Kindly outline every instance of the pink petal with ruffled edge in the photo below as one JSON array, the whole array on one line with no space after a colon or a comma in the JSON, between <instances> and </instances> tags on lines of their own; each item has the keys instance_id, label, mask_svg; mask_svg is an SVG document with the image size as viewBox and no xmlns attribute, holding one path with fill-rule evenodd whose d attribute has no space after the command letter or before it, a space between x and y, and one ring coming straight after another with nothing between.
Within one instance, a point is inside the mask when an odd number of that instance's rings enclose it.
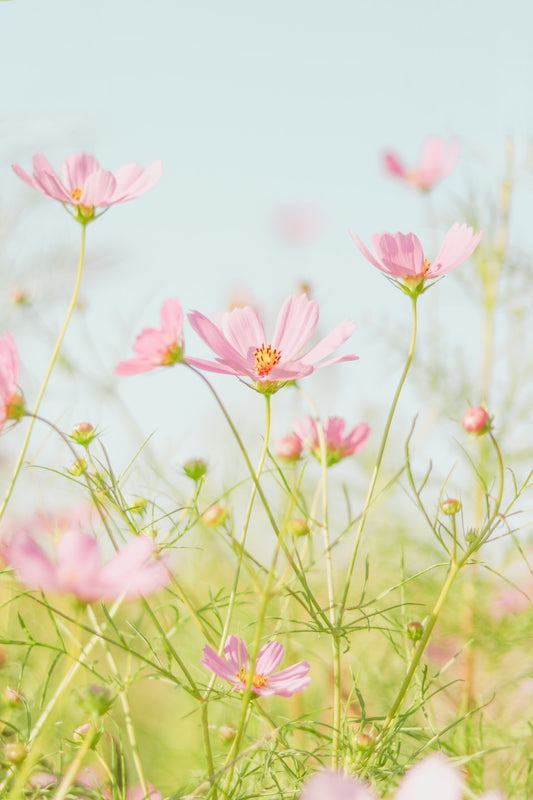
<instances>
[{"instance_id":1,"label":"pink petal with ruffled edge","mask_svg":"<svg viewBox=\"0 0 533 800\"><path fill-rule=\"evenodd\" d=\"M363 448L366 443L370 430L369 426L364 423L360 423L353 428L347 435L341 445L341 449L343 457L349 455L356 454Z\"/></svg>"},{"instance_id":2,"label":"pink petal with ruffled edge","mask_svg":"<svg viewBox=\"0 0 533 800\"><path fill-rule=\"evenodd\" d=\"M254 672L257 674L268 675L273 672L282 661L284 653L284 648L278 641L272 641L263 646L259 651L256 661Z\"/></svg>"},{"instance_id":3,"label":"pink petal with ruffled edge","mask_svg":"<svg viewBox=\"0 0 533 800\"><path fill-rule=\"evenodd\" d=\"M112 173L103 169L99 169L88 176L83 186L82 194L79 199L71 202L89 207L104 207L111 204L116 185L115 179Z\"/></svg>"},{"instance_id":4,"label":"pink petal with ruffled edge","mask_svg":"<svg viewBox=\"0 0 533 800\"><path fill-rule=\"evenodd\" d=\"M437 255L426 275L426 277L432 278L450 271L469 258L479 243L482 233L475 234L472 228L464 224L455 223L449 230L444 239Z\"/></svg>"},{"instance_id":5,"label":"pink petal with ruffled edge","mask_svg":"<svg viewBox=\"0 0 533 800\"><path fill-rule=\"evenodd\" d=\"M62 164L61 171L61 177L65 188L69 193L76 188L83 188L89 176L100 169L98 161L94 157L84 153L67 155ZM53 169L48 165L50 167L49 171L53 172Z\"/></svg>"},{"instance_id":6,"label":"pink petal with ruffled edge","mask_svg":"<svg viewBox=\"0 0 533 800\"><path fill-rule=\"evenodd\" d=\"M237 670L234 669L209 646L205 645L200 662L205 667L223 679L231 683L235 684L239 683L236 676Z\"/></svg>"},{"instance_id":7,"label":"pink petal with ruffled edge","mask_svg":"<svg viewBox=\"0 0 533 800\"><path fill-rule=\"evenodd\" d=\"M355 329L355 324L349 320L345 320L340 323L315 346L298 360L299 363L316 367L321 367L341 361L354 360L358 360L359 357L353 354L349 354L337 357L324 362L323 359L331 353L347 340L351 336Z\"/></svg>"},{"instance_id":8,"label":"pink petal with ruffled edge","mask_svg":"<svg viewBox=\"0 0 533 800\"><path fill-rule=\"evenodd\" d=\"M183 314L180 303L177 298L169 298L163 304L160 312L161 326L161 330L165 339L169 345L176 343L181 343L183 332Z\"/></svg>"},{"instance_id":9,"label":"pink petal with ruffled edge","mask_svg":"<svg viewBox=\"0 0 533 800\"><path fill-rule=\"evenodd\" d=\"M106 589L106 599L114 599L124 593L127 600L153 593L166 585L169 579L169 575L163 560L154 558L154 543L151 538L139 535L117 552L115 556L102 567L100 573L101 580Z\"/></svg>"},{"instance_id":10,"label":"pink petal with ruffled edge","mask_svg":"<svg viewBox=\"0 0 533 800\"><path fill-rule=\"evenodd\" d=\"M424 268L424 253L418 237L412 233L405 235L399 232L393 234L385 233L372 235L372 246L377 259L381 262L388 273L397 277L413 277L423 274Z\"/></svg>"},{"instance_id":11,"label":"pink petal with ruffled edge","mask_svg":"<svg viewBox=\"0 0 533 800\"><path fill-rule=\"evenodd\" d=\"M230 345L247 361L251 358L253 359L253 351L267 341L263 326L254 309L250 307L236 308L230 312L223 315L221 325L223 333Z\"/></svg>"},{"instance_id":12,"label":"pink petal with ruffled edge","mask_svg":"<svg viewBox=\"0 0 533 800\"><path fill-rule=\"evenodd\" d=\"M310 301L305 294L290 296L283 304L278 316L272 341L272 346L281 351L284 360L290 361L302 348L310 338L318 322L319 312L317 301Z\"/></svg>"},{"instance_id":13,"label":"pink petal with ruffled edge","mask_svg":"<svg viewBox=\"0 0 533 800\"><path fill-rule=\"evenodd\" d=\"M111 203L123 202L134 199L150 190L159 180L162 175L162 164L161 160L156 160L145 169L134 163L125 164L118 168L114 174L116 181L116 188Z\"/></svg>"},{"instance_id":14,"label":"pink petal with ruffled edge","mask_svg":"<svg viewBox=\"0 0 533 800\"><path fill-rule=\"evenodd\" d=\"M227 639L224 646L224 654L230 666L234 668L237 673L241 668L249 666L249 657L244 641L232 633Z\"/></svg>"},{"instance_id":15,"label":"pink petal with ruffled edge","mask_svg":"<svg viewBox=\"0 0 533 800\"><path fill-rule=\"evenodd\" d=\"M267 684L264 688L279 696L288 697L303 690L309 685L311 678L308 674L310 667L307 661L299 662L269 676Z\"/></svg>"}]
</instances>

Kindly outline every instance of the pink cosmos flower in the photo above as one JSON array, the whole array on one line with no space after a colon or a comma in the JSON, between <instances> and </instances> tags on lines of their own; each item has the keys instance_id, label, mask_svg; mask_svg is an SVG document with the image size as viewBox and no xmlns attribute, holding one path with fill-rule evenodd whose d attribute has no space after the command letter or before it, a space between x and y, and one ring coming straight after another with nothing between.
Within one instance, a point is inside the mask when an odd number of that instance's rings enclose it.
<instances>
[{"instance_id":1,"label":"pink cosmos flower","mask_svg":"<svg viewBox=\"0 0 533 800\"><path fill-rule=\"evenodd\" d=\"M317 324L319 315L318 304L303 294L287 298L279 312L273 336L269 344L262 324L253 308L248 307L235 309L223 315L220 328L197 311L190 312L188 317L192 327L217 355L216 361L208 361L201 359L188 359L188 363L205 370L250 378L254 383L254 388L260 391L274 392L287 382L309 375L316 368L343 361L357 359L353 354L328 359L327 357L351 335L354 329L353 322L346 320L337 325L325 338L303 355L298 354L311 336Z\"/></svg>"},{"instance_id":2,"label":"pink cosmos flower","mask_svg":"<svg viewBox=\"0 0 533 800\"><path fill-rule=\"evenodd\" d=\"M63 203L90 210L96 207L105 207L133 199L147 192L158 181L162 174L161 161L155 161L145 169L134 163L124 164L113 173L101 168L95 158L86 154L72 154L66 157L61 168L61 177L58 176L46 158L42 154L38 153L33 156L33 173L31 177L17 164L13 164L12 168L16 175L36 190Z\"/></svg>"},{"instance_id":3,"label":"pink cosmos flower","mask_svg":"<svg viewBox=\"0 0 533 800\"><path fill-rule=\"evenodd\" d=\"M456 140L446 141L440 137L436 136L427 139L422 148L418 166L413 169L406 169L401 161L394 153L388 152L383 155L385 171L390 175L403 181L413 187L423 190L428 190L439 182L453 170L458 160L460 147Z\"/></svg>"},{"instance_id":4,"label":"pink cosmos flower","mask_svg":"<svg viewBox=\"0 0 533 800\"><path fill-rule=\"evenodd\" d=\"M137 337L133 347L136 354L134 358L120 362L115 369L116 374L127 375L145 372L160 366L169 366L177 362L183 361L183 316L181 307L176 297L165 301L161 308L160 314L161 324L159 328L145 328Z\"/></svg>"},{"instance_id":5,"label":"pink cosmos flower","mask_svg":"<svg viewBox=\"0 0 533 800\"><path fill-rule=\"evenodd\" d=\"M14 343L8 331L5 331L3 338L0 338L0 431L7 419L17 419L22 415L23 411L22 399L19 393L18 387L19 369L19 361L17 351Z\"/></svg>"},{"instance_id":6,"label":"pink cosmos flower","mask_svg":"<svg viewBox=\"0 0 533 800\"><path fill-rule=\"evenodd\" d=\"M308 673L310 668L308 662L300 662L274 673L275 668L280 664L284 654L284 647L279 643L273 640L261 648L257 656L252 683L252 690L254 694L266 697L274 695L288 697L305 689L309 684L311 679ZM243 640L232 634L227 638L224 648L225 659L220 656L210 647L205 645L200 663L206 668L233 685L233 690L244 690L249 672L249 657Z\"/></svg>"},{"instance_id":7,"label":"pink cosmos flower","mask_svg":"<svg viewBox=\"0 0 533 800\"><path fill-rule=\"evenodd\" d=\"M345 422L342 418L327 416L322 424L326 448L326 460L328 466L336 463L345 457L359 452L365 444L369 434L369 426L363 423L357 425L344 436ZM295 435L300 439L302 445L310 450L317 459L321 460L321 448L316 420L312 416L308 416L296 422L294 426Z\"/></svg>"},{"instance_id":8,"label":"pink cosmos flower","mask_svg":"<svg viewBox=\"0 0 533 800\"><path fill-rule=\"evenodd\" d=\"M447 233L434 261L430 262L424 255L421 243L415 234L390 233L374 234L371 239L373 256L355 233L350 232L353 240L360 251L373 265L390 277L408 282L420 282L436 278L457 267L471 255L481 238L481 233L475 234L472 228L464 224L455 223Z\"/></svg>"},{"instance_id":9,"label":"pink cosmos flower","mask_svg":"<svg viewBox=\"0 0 533 800\"><path fill-rule=\"evenodd\" d=\"M323 210L313 205L286 205L275 210L273 218L274 231L281 240L289 244L306 245L316 240L324 233L326 226L326 219Z\"/></svg>"},{"instance_id":10,"label":"pink cosmos flower","mask_svg":"<svg viewBox=\"0 0 533 800\"><path fill-rule=\"evenodd\" d=\"M393 796L393 800L460 800L463 795L463 784L459 770L441 754L436 753L428 756L417 763L407 771ZM304 784L300 800L372 800L377 800L377 795L365 782L339 772L330 772L324 771L315 773ZM497 800L500 796L492 792L484 795L480 800Z\"/></svg>"},{"instance_id":11,"label":"pink cosmos flower","mask_svg":"<svg viewBox=\"0 0 533 800\"><path fill-rule=\"evenodd\" d=\"M39 589L46 592L62 592L74 594L81 602L88 603L100 600L114 600L123 595L129 600L155 592L168 582L168 572L163 560L154 558L155 550L153 540L144 536L137 536L105 563L101 563L98 546L93 537L78 530L71 530L62 534L58 541L53 559L44 553L31 536L25 533L14 537L9 546L6 560L14 569L20 581L30 589Z\"/></svg>"}]
</instances>

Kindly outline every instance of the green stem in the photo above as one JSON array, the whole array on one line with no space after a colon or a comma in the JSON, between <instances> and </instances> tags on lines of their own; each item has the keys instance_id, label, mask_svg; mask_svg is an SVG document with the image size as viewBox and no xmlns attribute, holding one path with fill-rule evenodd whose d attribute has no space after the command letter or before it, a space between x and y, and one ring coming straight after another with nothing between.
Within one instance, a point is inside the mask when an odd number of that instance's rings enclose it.
<instances>
[{"instance_id":1,"label":"green stem","mask_svg":"<svg viewBox=\"0 0 533 800\"><path fill-rule=\"evenodd\" d=\"M82 765L85 757L90 748L93 743L95 722L92 721L89 729L84 735L83 741L79 748L75 757L69 766L61 781L59 788L53 799L54 800L64 800L67 796L68 791L74 783Z\"/></svg>"},{"instance_id":2,"label":"green stem","mask_svg":"<svg viewBox=\"0 0 533 800\"><path fill-rule=\"evenodd\" d=\"M337 626L341 625L360 544L373 496L392 422L399 398L411 364L414 352L417 330L417 310L416 306L417 296L411 295L412 309L412 328L411 339L405 365L395 393L386 423L368 491L360 518L351 559L349 565L344 589L338 615Z\"/></svg>"},{"instance_id":3,"label":"green stem","mask_svg":"<svg viewBox=\"0 0 533 800\"><path fill-rule=\"evenodd\" d=\"M115 677L118 688L118 692L124 715L126 729L132 753L133 760L141 788L144 796L149 797L149 791L139 752L133 720L127 692L126 684L119 671L108 644L102 638L102 632L91 605L87 607L88 614L95 631L102 639L107 661L111 670Z\"/></svg>"},{"instance_id":4,"label":"green stem","mask_svg":"<svg viewBox=\"0 0 533 800\"><path fill-rule=\"evenodd\" d=\"M57 340L46 372L34 405L26 433L18 459L16 464L7 490L0 509L0 520L3 515L12 493L14 486L23 463L37 413L53 369L55 364L70 320L76 303L81 280L84 259L85 243L85 234L86 224L81 224L81 231L82 229L78 266L75 284L68 310Z\"/></svg>"}]
</instances>

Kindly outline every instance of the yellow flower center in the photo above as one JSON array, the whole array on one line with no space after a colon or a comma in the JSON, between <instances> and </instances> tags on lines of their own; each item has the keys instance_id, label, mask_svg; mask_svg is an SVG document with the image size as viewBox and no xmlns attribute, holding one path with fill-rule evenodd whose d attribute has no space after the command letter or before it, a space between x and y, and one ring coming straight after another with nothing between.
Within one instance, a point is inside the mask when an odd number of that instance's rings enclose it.
<instances>
[{"instance_id":1,"label":"yellow flower center","mask_svg":"<svg viewBox=\"0 0 533 800\"><path fill-rule=\"evenodd\" d=\"M257 688L261 688L265 686L267 682L268 677L262 674L254 674L252 680L252 687ZM247 683L249 673L243 668L236 674L238 680L245 684Z\"/></svg>"},{"instance_id":2,"label":"yellow flower center","mask_svg":"<svg viewBox=\"0 0 533 800\"><path fill-rule=\"evenodd\" d=\"M79 201L81 197L83 189L76 187L71 191L71 196L75 201Z\"/></svg>"},{"instance_id":3,"label":"yellow flower center","mask_svg":"<svg viewBox=\"0 0 533 800\"><path fill-rule=\"evenodd\" d=\"M269 344L267 346L263 343L261 346L256 348L254 352L255 366L256 373L261 377L267 376L273 368L273 367L277 365L281 358L281 352Z\"/></svg>"}]
</instances>

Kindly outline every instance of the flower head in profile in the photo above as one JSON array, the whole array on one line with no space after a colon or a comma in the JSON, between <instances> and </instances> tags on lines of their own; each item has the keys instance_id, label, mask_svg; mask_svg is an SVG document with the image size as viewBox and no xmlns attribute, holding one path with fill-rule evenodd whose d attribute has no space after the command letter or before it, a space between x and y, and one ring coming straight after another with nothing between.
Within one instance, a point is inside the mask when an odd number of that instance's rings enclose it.
<instances>
[{"instance_id":1,"label":"flower head in profile","mask_svg":"<svg viewBox=\"0 0 533 800\"><path fill-rule=\"evenodd\" d=\"M336 463L347 456L352 455L360 451L366 443L370 429L365 423L360 423L353 428L345 435L345 422L343 418L327 416L322 424L326 451L326 462L328 466ZM316 420L312 416L308 416L294 424L294 432L304 446L320 461L321 457L321 449L319 432Z\"/></svg>"},{"instance_id":2,"label":"flower head in profile","mask_svg":"<svg viewBox=\"0 0 533 800\"><path fill-rule=\"evenodd\" d=\"M38 152L33 157L33 169L31 177L18 164L13 164L12 168L16 175L34 189L66 205L74 207L73 217L84 224L95 218L95 207L106 207L133 199L147 192L160 179L162 172L161 163L158 159L145 169L134 163L127 163L118 168L114 173L101 168L97 160L93 156L82 153L69 155L63 160L60 177L54 170L46 158Z\"/></svg>"},{"instance_id":3,"label":"flower head in profile","mask_svg":"<svg viewBox=\"0 0 533 800\"><path fill-rule=\"evenodd\" d=\"M386 173L404 182L410 186L424 191L428 190L438 183L453 170L458 160L460 147L458 142L453 139L448 141L438 136L434 136L427 139L422 147L418 164L415 168L407 169L397 155L391 152L386 152L383 157Z\"/></svg>"},{"instance_id":4,"label":"flower head in profile","mask_svg":"<svg viewBox=\"0 0 533 800\"><path fill-rule=\"evenodd\" d=\"M441 754L436 753L428 756L418 762L408 770L392 796L392 800L460 800L463 796L463 783L459 770ZM377 796L367 783L339 772L322 771L314 774L305 782L299 800L361 800L378 800ZM500 795L495 793L487 793L479 800L501 800Z\"/></svg>"},{"instance_id":5,"label":"flower head in profile","mask_svg":"<svg viewBox=\"0 0 533 800\"><path fill-rule=\"evenodd\" d=\"M314 369L338 362L357 359L354 354L328 358L354 331L354 323L348 320L342 322L306 353L299 355L313 333L318 321L319 311L317 302L310 299L304 294L289 297L284 303L279 313L272 339L268 339L256 311L249 307L236 309L223 315L220 328L196 310L188 314L191 326L217 355L216 362L202 359L187 359L189 364L209 371L245 377L251 380L255 389L265 393L273 393L287 383L311 374Z\"/></svg>"},{"instance_id":6,"label":"flower head in profile","mask_svg":"<svg viewBox=\"0 0 533 800\"><path fill-rule=\"evenodd\" d=\"M283 659L284 649L280 643L272 641L262 647L257 655L252 680L252 693L265 697L275 695L287 697L304 690L310 684L309 667L308 662L299 662L281 670L274 672ZM224 648L225 659L221 657L209 645L204 647L201 664L206 668L233 685L233 690L244 690L249 676L250 663L248 653L242 639L232 634L227 638Z\"/></svg>"},{"instance_id":7,"label":"flower head in profile","mask_svg":"<svg viewBox=\"0 0 533 800\"><path fill-rule=\"evenodd\" d=\"M19 370L19 362L17 350L9 332L5 331L3 337L0 337L0 432L8 419L19 419L25 412L22 397L18 388Z\"/></svg>"},{"instance_id":8,"label":"flower head in profile","mask_svg":"<svg viewBox=\"0 0 533 800\"><path fill-rule=\"evenodd\" d=\"M351 232L352 239L362 254L376 267L392 279L403 282L403 288L410 294L421 294L425 289L424 282L435 279L457 267L471 255L477 246L481 237L481 233L475 234L472 228L464 224L455 223L447 233L434 260L430 261L424 254L421 243L415 234L390 233L374 234L371 239L372 254L366 247L356 234Z\"/></svg>"},{"instance_id":9,"label":"flower head in profile","mask_svg":"<svg viewBox=\"0 0 533 800\"><path fill-rule=\"evenodd\" d=\"M183 362L183 317L181 307L177 298L165 300L160 311L161 325L157 328L145 328L136 338L133 349L136 354L133 358L119 363L115 369L116 374L127 375L144 372L162 366L169 366L178 362Z\"/></svg>"},{"instance_id":10,"label":"flower head in profile","mask_svg":"<svg viewBox=\"0 0 533 800\"><path fill-rule=\"evenodd\" d=\"M39 589L45 592L56 592L74 594L83 604L101 600L114 600L123 595L127 599L133 599L153 593L168 583L168 571L163 560L156 557L153 539L141 535L132 540L106 562L101 562L98 546L93 537L79 530L70 530L61 535L56 545L54 557L49 557L29 534L23 532L12 538L7 553L6 561L13 567L21 583L31 589Z\"/></svg>"}]
</instances>

